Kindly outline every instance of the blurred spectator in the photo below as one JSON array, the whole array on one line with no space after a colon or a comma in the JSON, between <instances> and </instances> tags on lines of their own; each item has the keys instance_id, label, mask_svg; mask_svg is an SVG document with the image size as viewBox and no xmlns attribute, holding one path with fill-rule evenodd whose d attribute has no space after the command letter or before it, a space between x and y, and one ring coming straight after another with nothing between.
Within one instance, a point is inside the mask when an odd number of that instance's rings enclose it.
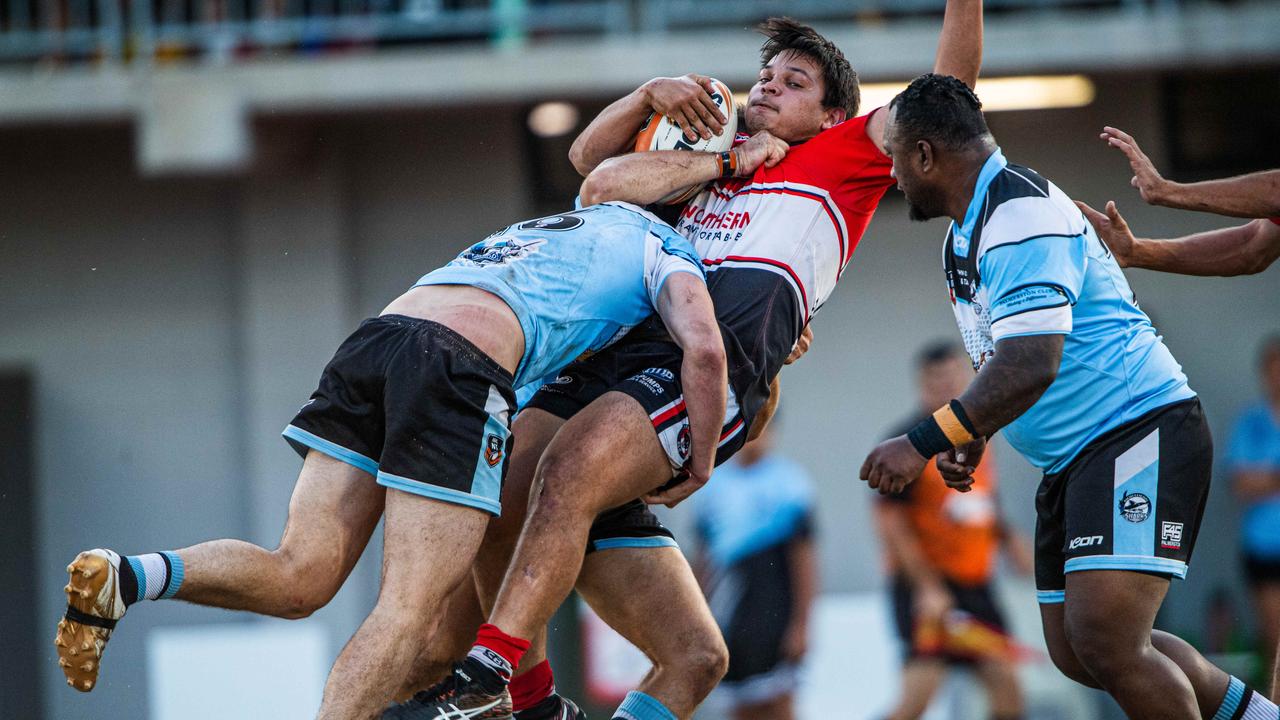
<instances>
[{"instance_id":1,"label":"blurred spectator","mask_svg":"<svg viewBox=\"0 0 1280 720\"><path fill-rule=\"evenodd\" d=\"M725 637L730 657L728 672L716 692L728 701L737 720L791 720L799 665L806 652L810 613L818 583L813 535L813 492L811 479L800 464L772 452L776 417L760 437L746 445L731 462L716 470L712 481L692 497L700 542L695 565L713 613Z\"/></svg>"},{"instance_id":2,"label":"blurred spectator","mask_svg":"<svg viewBox=\"0 0 1280 720\"><path fill-rule=\"evenodd\" d=\"M1258 686L1265 688L1272 684L1271 671L1275 666L1277 646L1280 641L1280 334L1264 340L1259 359L1263 397L1240 416L1231 434L1226 460L1236 495L1246 506L1241 542L1246 574L1251 587L1257 615L1258 638L1263 680Z\"/></svg>"},{"instance_id":3,"label":"blurred spectator","mask_svg":"<svg viewBox=\"0 0 1280 720\"><path fill-rule=\"evenodd\" d=\"M899 494L883 496L876 506L877 525L884 545L891 581L891 596L896 627L905 649L901 697L889 718L905 720L922 716L952 664L974 668L986 690L993 719L1006 720L1023 717L1023 699L1015 671L1016 648L1006 633L1003 614L996 604L991 583L996 552L1003 543L1018 571L1025 574L1032 570L1031 547L1024 536L1011 532L1000 520L991 447L974 474L973 491L964 494L947 488L931 462L920 478ZM962 394L974 376L966 354L955 344L940 343L925 347L918 358L918 413L891 435L902 434L939 406Z\"/></svg>"}]
</instances>

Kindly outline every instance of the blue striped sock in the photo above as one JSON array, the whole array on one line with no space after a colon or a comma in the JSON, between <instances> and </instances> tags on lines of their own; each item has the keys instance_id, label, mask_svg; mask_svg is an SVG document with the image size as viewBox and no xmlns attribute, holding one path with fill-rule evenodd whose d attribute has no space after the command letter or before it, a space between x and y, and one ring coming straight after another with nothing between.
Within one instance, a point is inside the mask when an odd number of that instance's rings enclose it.
<instances>
[{"instance_id":1,"label":"blue striped sock","mask_svg":"<svg viewBox=\"0 0 1280 720\"><path fill-rule=\"evenodd\" d=\"M1231 675L1226 693L1218 710L1211 720L1230 720L1235 713L1244 697L1247 689L1244 683L1238 678Z\"/></svg>"},{"instance_id":2,"label":"blue striped sock","mask_svg":"<svg viewBox=\"0 0 1280 720\"><path fill-rule=\"evenodd\" d=\"M125 558L137 582L136 599L145 599L150 600L174 598L183 581L185 574L184 563L178 554L171 551L133 556L129 556ZM126 597L126 603L131 602Z\"/></svg>"},{"instance_id":3,"label":"blue striped sock","mask_svg":"<svg viewBox=\"0 0 1280 720\"><path fill-rule=\"evenodd\" d=\"M638 691L633 691L628 693L623 702L616 711L614 715L614 720L677 720L676 716L659 701L651 696Z\"/></svg>"}]
</instances>

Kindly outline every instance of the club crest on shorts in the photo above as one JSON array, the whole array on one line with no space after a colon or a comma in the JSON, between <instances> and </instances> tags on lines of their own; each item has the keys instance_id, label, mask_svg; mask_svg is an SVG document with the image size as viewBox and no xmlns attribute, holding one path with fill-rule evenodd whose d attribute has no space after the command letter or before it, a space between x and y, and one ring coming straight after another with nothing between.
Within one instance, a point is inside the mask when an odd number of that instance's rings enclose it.
<instances>
[{"instance_id":1,"label":"club crest on shorts","mask_svg":"<svg viewBox=\"0 0 1280 720\"><path fill-rule=\"evenodd\" d=\"M677 451L681 460L686 460L690 457L691 441L691 435L689 426L686 422L681 428L677 436Z\"/></svg>"},{"instance_id":2,"label":"club crest on shorts","mask_svg":"<svg viewBox=\"0 0 1280 720\"><path fill-rule=\"evenodd\" d=\"M502 460L504 456L504 444L503 439L496 434L491 433L487 436L484 457L489 466L493 467L499 464Z\"/></svg>"},{"instance_id":3,"label":"club crest on shorts","mask_svg":"<svg viewBox=\"0 0 1280 720\"><path fill-rule=\"evenodd\" d=\"M1118 504L1120 515L1129 522L1140 523L1144 521L1149 517L1151 510L1151 501L1147 496L1141 493L1124 493Z\"/></svg>"}]
</instances>

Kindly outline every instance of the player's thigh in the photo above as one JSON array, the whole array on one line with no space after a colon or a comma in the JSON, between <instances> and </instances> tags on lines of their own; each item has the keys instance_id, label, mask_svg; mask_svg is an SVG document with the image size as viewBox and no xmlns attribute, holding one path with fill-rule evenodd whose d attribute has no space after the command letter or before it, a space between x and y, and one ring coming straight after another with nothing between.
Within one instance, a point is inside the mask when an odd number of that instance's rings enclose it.
<instances>
[{"instance_id":1,"label":"player's thigh","mask_svg":"<svg viewBox=\"0 0 1280 720\"><path fill-rule=\"evenodd\" d=\"M1076 656L1067 637L1064 603L1043 603L1039 606L1041 617L1043 634L1051 660L1063 675L1081 684L1095 688L1101 687Z\"/></svg>"},{"instance_id":2,"label":"player's thigh","mask_svg":"<svg viewBox=\"0 0 1280 720\"><path fill-rule=\"evenodd\" d=\"M948 667L946 661L938 658L913 657L907 660L902 669L901 690L898 706L892 717L896 720L907 720L921 717L929 706L938 689L946 678Z\"/></svg>"},{"instance_id":3,"label":"player's thigh","mask_svg":"<svg viewBox=\"0 0 1280 720\"><path fill-rule=\"evenodd\" d=\"M549 494L557 496L556 503L595 514L634 499L668 482L673 473L670 461L655 432L648 414L642 405L627 393L611 391L602 395L564 424L543 454L537 471L535 484L540 483L537 499L531 502L531 508Z\"/></svg>"},{"instance_id":4,"label":"player's thigh","mask_svg":"<svg viewBox=\"0 0 1280 720\"><path fill-rule=\"evenodd\" d=\"M368 472L312 449L307 454L289 504L288 517L279 549L290 559L305 563L308 558L312 558L344 577L349 573L362 553L383 512L385 491Z\"/></svg>"},{"instance_id":5,"label":"player's thigh","mask_svg":"<svg viewBox=\"0 0 1280 720\"><path fill-rule=\"evenodd\" d=\"M482 540L491 515L478 508L422 496L394 489L386 489L383 578L379 604L391 604L407 610L436 609L457 587L462 580L468 578L476 551Z\"/></svg>"},{"instance_id":6,"label":"player's thigh","mask_svg":"<svg viewBox=\"0 0 1280 720\"><path fill-rule=\"evenodd\" d=\"M1168 577L1123 570L1091 570L1068 573L1066 579L1066 599L1063 604L1066 636L1077 657L1097 675L1099 663L1110 667L1114 661L1140 651L1148 646L1156 615L1171 583Z\"/></svg>"},{"instance_id":7,"label":"player's thigh","mask_svg":"<svg viewBox=\"0 0 1280 720\"><path fill-rule=\"evenodd\" d=\"M535 408L529 408L520 412L512 426L514 443L502 492L502 515L492 520L487 530L484 542L477 556L474 572L481 603L486 610L490 609L497 594L523 524L529 499L529 491L539 459L559 429L565 424L565 420L547 411Z\"/></svg>"},{"instance_id":8,"label":"player's thigh","mask_svg":"<svg viewBox=\"0 0 1280 720\"><path fill-rule=\"evenodd\" d=\"M598 551L587 555L576 588L592 608L604 621L638 647L658 666L671 665L677 668L689 660L710 665L718 665L727 654L722 636L688 563L677 547L621 548Z\"/></svg>"}]
</instances>

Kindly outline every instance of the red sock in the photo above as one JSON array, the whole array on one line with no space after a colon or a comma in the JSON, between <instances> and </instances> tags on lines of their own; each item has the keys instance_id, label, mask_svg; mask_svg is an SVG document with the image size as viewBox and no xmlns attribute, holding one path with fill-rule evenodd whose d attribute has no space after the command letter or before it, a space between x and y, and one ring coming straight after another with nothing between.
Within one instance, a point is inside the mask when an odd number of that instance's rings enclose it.
<instances>
[{"instance_id":1,"label":"red sock","mask_svg":"<svg viewBox=\"0 0 1280 720\"><path fill-rule=\"evenodd\" d=\"M532 646L529 641L506 634L496 626L488 623L481 625L477 634L476 645L470 654L491 667L496 671L510 679L524 654ZM477 653L477 649L490 651Z\"/></svg>"},{"instance_id":2,"label":"red sock","mask_svg":"<svg viewBox=\"0 0 1280 720\"><path fill-rule=\"evenodd\" d=\"M552 695L555 691L554 680L552 670L548 660L544 660L525 673L516 676L510 681L509 690L512 698L514 711L521 711L534 706Z\"/></svg>"}]
</instances>

